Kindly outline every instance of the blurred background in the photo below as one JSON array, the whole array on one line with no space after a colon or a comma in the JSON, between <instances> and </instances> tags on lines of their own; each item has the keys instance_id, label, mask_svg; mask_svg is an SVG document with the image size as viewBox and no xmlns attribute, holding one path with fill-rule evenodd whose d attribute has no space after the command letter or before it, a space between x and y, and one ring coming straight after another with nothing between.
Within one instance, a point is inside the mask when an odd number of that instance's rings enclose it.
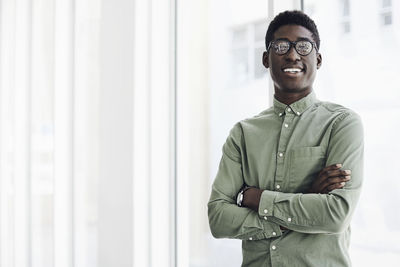
<instances>
[{"instance_id":1,"label":"blurred background","mask_svg":"<svg viewBox=\"0 0 400 267\"><path fill-rule=\"evenodd\" d=\"M357 111L363 119L365 134L365 174L362 195L352 222L351 254L354 266L397 266L400 261L400 176L398 170L400 143L395 141L400 128L400 0L250 0L167 0L0 0L0 267L87 267L158 266L201 267L241 266L241 242L237 240L214 239L209 231L206 206L221 155L221 148L232 126L238 121L256 115L272 104L273 88L268 73L261 63L265 34L269 21L282 10L302 9L315 20L320 32L323 63L313 87L319 99L339 103Z\"/></svg>"}]
</instances>

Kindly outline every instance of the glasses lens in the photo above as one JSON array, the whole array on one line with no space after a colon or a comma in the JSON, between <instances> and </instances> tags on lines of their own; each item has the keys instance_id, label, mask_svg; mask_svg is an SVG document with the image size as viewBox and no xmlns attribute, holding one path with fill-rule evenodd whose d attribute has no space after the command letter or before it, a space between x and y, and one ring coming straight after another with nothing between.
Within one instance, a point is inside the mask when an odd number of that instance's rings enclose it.
<instances>
[{"instance_id":1,"label":"glasses lens","mask_svg":"<svg viewBox=\"0 0 400 267\"><path fill-rule=\"evenodd\" d=\"M300 41L298 42L297 42L295 47L297 52L301 55L309 55L307 54L311 53L313 46L311 42L307 41Z\"/></svg>"},{"instance_id":2,"label":"glasses lens","mask_svg":"<svg viewBox=\"0 0 400 267\"><path fill-rule=\"evenodd\" d=\"M290 47L290 43L284 40L280 40L275 42L274 41L273 46L274 52L279 55L283 55L283 54L287 53Z\"/></svg>"}]
</instances>

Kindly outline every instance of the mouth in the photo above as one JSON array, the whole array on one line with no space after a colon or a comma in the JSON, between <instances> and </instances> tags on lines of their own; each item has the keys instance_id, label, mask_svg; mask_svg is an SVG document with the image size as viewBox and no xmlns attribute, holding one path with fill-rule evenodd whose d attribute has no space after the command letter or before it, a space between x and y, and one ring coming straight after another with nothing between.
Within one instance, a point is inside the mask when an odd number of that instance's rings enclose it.
<instances>
[{"instance_id":1,"label":"mouth","mask_svg":"<svg viewBox=\"0 0 400 267\"><path fill-rule=\"evenodd\" d=\"M297 67L286 67L282 69L283 72L288 75L291 76L295 77L300 75L302 75L300 74L304 72L304 69Z\"/></svg>"}]
</instances>

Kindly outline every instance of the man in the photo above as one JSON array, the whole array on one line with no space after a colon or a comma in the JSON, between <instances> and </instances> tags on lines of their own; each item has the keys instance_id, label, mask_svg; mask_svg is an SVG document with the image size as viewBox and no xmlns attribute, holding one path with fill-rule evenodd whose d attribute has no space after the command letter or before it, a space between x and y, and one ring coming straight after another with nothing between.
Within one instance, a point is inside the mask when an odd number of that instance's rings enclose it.
<instances>
[{"instance_id":1,"label":"man","mask_svg":"<svg viewBox=\"0 0 400 267\"><path fill-rule=\"evenodd\" d=\"M223 154L208 205L209 221L212 234L217 238L234 238L242 240L243 266L276 266L332 267L351 266L348 250L350 238L350 221L359 197L362 180L363 162L363 130L359 115L344 107L333 103L317 101L312 87L317 71L321 66L322 58L319 52L320 40L316 25L308 16L299 11L288 11L278 14L269 25L266 36L267 51L263 53L263 65L269 68L275 91L273 106L255 117L238 122L231 131L223 147Z\"/></svg>"}]
</instances>

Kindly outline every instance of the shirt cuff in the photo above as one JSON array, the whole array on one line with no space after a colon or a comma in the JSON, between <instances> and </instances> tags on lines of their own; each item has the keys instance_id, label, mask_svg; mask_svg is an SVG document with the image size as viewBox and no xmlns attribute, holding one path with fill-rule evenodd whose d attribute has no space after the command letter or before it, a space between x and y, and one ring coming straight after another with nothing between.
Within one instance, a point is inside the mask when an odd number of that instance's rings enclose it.
<instances>
[{"instance_id":1,"label":"shirt cuff","mask_svg":"<svg viewBox=\"0 0 400 267\"><path fill-rule=\"evenodd\" d=\"M264 232L263 230L264 237L268 239L269 238L280 237L282 234L282 232L279 225L273 222L268 221L263 219L265 221L263 222Z\"/></svg>"},{"instance_id":2,"label":"shirt cuff","mask_svg":"<svg viewBox=\"0 0 400 267\"><path fill-rule=\"evenodd\" d=\"M274 238L282 236L282 230L281 230L279 225L275 223L265 220L261 222L263 226L263 230L251 233L248 233L240 237L240 239L245 240L255 241L258 240Z\"/></svg>"},{"instance_id":3,"label":"shirt cuff","mask_svg":"<svg viewBox=\"0 0 400 267\"><path fill-rule=\"evenodd\" d=\"M264 190L262 193L260 200L258 212L259 216L266 220L268 219L266 217L275 215L274 214L274 202L279 192Z\"/></svg>"}]
</instances>

